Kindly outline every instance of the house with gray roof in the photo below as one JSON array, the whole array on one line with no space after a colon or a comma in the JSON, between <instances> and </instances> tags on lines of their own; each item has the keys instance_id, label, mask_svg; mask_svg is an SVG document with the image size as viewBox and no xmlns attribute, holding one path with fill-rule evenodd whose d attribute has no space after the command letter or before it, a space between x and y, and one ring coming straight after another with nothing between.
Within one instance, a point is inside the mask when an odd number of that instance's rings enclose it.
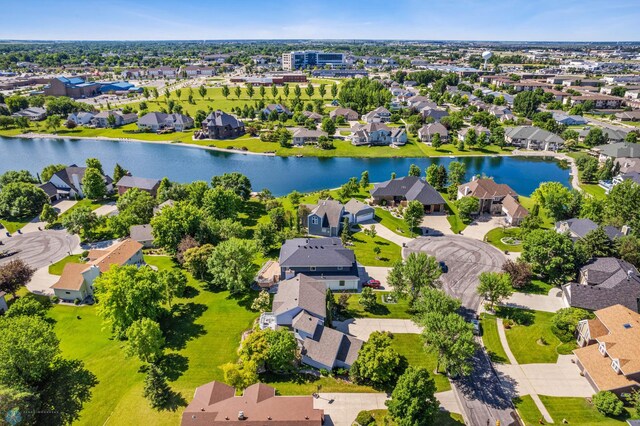
<instances>
[{"instance_id":1,"label":"house with gray roof","mask_svg":"<svg viewBox=\"0 0 640 426\"><path fill-rule=\"evenodd\" d=\"M327 200L320 200L318 204L313 208L307 217L308 234L329 237L339 237L342 227L343 218L345 214L345 209L343 204L335 200L325 199Z\"/></svg>"},{"instance_id":2,"label":"house with gray roof","mask_svg":"<svg viewBox=\"0 0 640 426\"><path fill-rule=\"evenodd\" d=\"M611 257L593 259L580 269L578 282L569 283L562 286L563 297L569 306L592 310L597 310L620 304L636 312L640 312L640 277L636 268L631 264L623 260Z\"/></svg>"},{"instance_id":3,"label":"house with gray roof","mask_svg":"<svg viewBox=\"0 0 640 426\"><path fill-rule=\"evenodd\" d=\"M401 177L380 183L375 184L373 189L370 191L374 204L395 206L400 205L406 205L408 202L416 200L423 204L426 213L437 212L444 212L446 203L442 196L427 182L418 177L412 176Z\"/></svg>"},{"instance_id":4,"label":"house with gray roof","mask_svg":"<svg viewBox=\"0 0 640 426\"><path fill-rule=\"evenodd\" d=\"M87 168L73 164L55 173L54 173L48 183L43 186L47 188L45 192L49 195L50 199L71 198L83 198L84 196L82 181ZM113 192L113 180L106 174L103 178L108 193ZM54 190L51 186L55 187L55 198L53 195Z\"/></svg>"},{"instance_id":5,"label":"house with gray roof","mask_svg":"<svg viewBox=\"0 0 640 426\"><path fill-rule=\"evenodd\" d=\"M391 121L391 114L389 110L383 107L379 107L366 114L362 117L365 122L370 123L386 123Z\"/></svg>"},{"instance_id":6,"label":"house with gray roof","mask_svg":"<svg viewBox=\"0 0 640 426\"><path fill-rule=\"evenodd\" d=\"M324 116L320 114L312 111L306 111L306 110L301 113L308 119L311 119L317 123L319 123L322 121L323 117Z\"/></svg>"},{"instance_id":7,"label":"house with gray roof","mask_svg":"<svg viewBox=\"0 0 640 426\"><path fill-rule=\"evenodd\" d=\"M293 145L301 146L307 144L314 144L318 142L319 138L323 136L328 137L327 133L321 130L313 129L301 128L297 128L293 133L292 137L292 141Z\"/></svg>"},{"instance_id":8,"label":"house with gray roof","mask_svg":"<svg viewBox=\"0 0 640 426\"><path fill-rule=\"evenodd\" d=\"M408 139L405 129L401 127L389 127L382 123L374 122L363 125L361 124L355 124L351 130L352 133L350 137L352 144L357 146L360 145L405 145Z\"/></svg>"},{"instance_id":9,"label":"house with gray roof","mask_svg":"<svg viewBox=\"0 0 640 426\"><path fill-rule=\"evenodd\" d=\"M272 312L276 317L277 324L281 326L285 325L290 326L294 322L294 318L301 312L304 311L309 315L322 320L326 317L326 287L323 282L315 279L304 274L299 274L294 277L280 282L272 303Z\"/></svg>"},{"instance_id":10,"label":"house with gray roof","mask_svg":"<svg viewBox=\"0 0 640 426\"><path fill-rule=\"evenodd\" d=\"M345 120L350 121L355 121L359 119L359 114L355 111L349 108L347 108L339 107L334 110L329 112L329 117L333 119L334 119L339 116L343 116Z\"/></svg>"},{"instance_id":11,"label":"house with gray roof","mask_svg":"<svg viewBox=\"0 0 640 426\"><path fill-rule=\"evenodd\" d=\"M607 127L602 127L602 131L607 138L608 143L620 143L625 141L626 136L630 131L619 127L615 128ZM578 134L578 140L582 142L585 140L591 129L590 127L584 127Z\"/></svg>"},{"instance_id":12,"label":"house with gray roof","mask_svg":"<svg viewBox=\"0 0 640 426\"><path fill-rule=\"evenodd\" d=\"M443 118L449 116L449 114L447 110L443 108L434 108L430 106L426 106L420 110L420 113L426 121L430 118L435 122L439 122Z\"/></svg>"},{"instance_id":13,"label":"house with gray roof","mask_svg":"<svg viewBox=\"0 0 640 426\"><path fill-rule=\"evenodd\" d=\"M264 115L268 117L274 110L276 112L275 113L279 115L284 113L288 116L291 116L292 114L290 110L284 106L280 104L269 104L265 106L265 108L260 112L264 113Z\"/></svg>"},{"instance_id":14,"label":"house with gray roof","mask_svg":"<svg viewBox=\"0 0 640 426\"><path fill-rule=\"evenodd\" d=\"M589 219L583 218L573 218L567 220L556 222L555 227L556 232L561 233L568 233L571 239L574 241L584 238L588 233L597 229L599 225ZM623 236L623 232L612 226L604 226L603 228L610 240Z\"/></svg>"},{"instance_id":15,"label":"house with gray roof","mask_svg":"<svg viewBox=\"0 0 640 426\"><path fill-rule=\"evenodd\" d=\"M128 124L135 123L138 119L137 113L124 113L118 109L113 111L102 111L94 115L90 123L94 126L98 128L117 127ZM113 117L113 125L109 124L109 117Z\"/></svg>"},{"instance_id":16,"label":"house with gray roof","mask_svg":"<svg viewBox=\"0 0 640 426\"><path fill-rule=\"evenodd\" d=\"M142 225L135 225L130 227L130 238L135 241L143 245L143 248L151 248L154 246L153 227L149 224L144 224Z\"/></svg>"},{"instance_id":17,"label":"house with gray roof","mask_svg":"<svg viewBox=\"0 0 640 426\"><path fill-rule=\"evenodd\" d=\"M344 205L345 213L349 219L349 223L353 224L357 224L375 219L375 209L367 204L353 198Z\"/></svg>"},{"instance_id":18,"label":"house with gray roof","mask_svg":"<svg viewBox=\"0 0 640 426\"><path fill-rule=\"evenodd\" d=\"M201 135L209 139L230 139L239 137L245 134L245 124L235 116L224 112L220 110L216 110L211 112L202 123L202 130Z\"/></svg>"},{"instance_id":19,"label":"house with gray roof","mask_svg":"<svg viewBox=\"0 0 640 426\"><path fill-rule=\"evenodd\" d=\"M67 121L71 121L75 123L77 125L86 125L90 123L93 118L95 114L90 112L87 112L82 111L78 112L75 112L68 115L67 120Z\"/></svg>"},{"instance_id":20,"label":"house with gray roof","mask_svg":"<svg viewBox=\"0 0 640 426\"><path fill-rule=\"evenodd\" d=\"M12 117L18 118L19 117L25 117L31 121L40 121L46 119L46 109L41 107L30 107L18 111L12 114Z\"/></svg>"},{"instance_id":21,"label":"house with gray roof","mask_svg":"<svg viewBox=\"0 0 640 426\"><path fill-rule=\"evenodd\" d=\"M435 134L439 134L442 143L447 143L449 138L449 133L446 127L438 122L434 123L427 124L421 127L418 131L418 136L420 140L425 143L430 144Z\"/></svg>"},{"instance_id":22,"label":"house with gray roof","mask_svg":"<svg viewBox=\"0 0 640 426\"><path fill-rule=\"evenodd\" d=\"M194 122L192 118L182 114L176 113L169 114L158 112L150 112L139 118L137 125L140 130L155 132L162 130L168 130L183 131L191 128L194 126Z\"/></svg>"},{"instance_id":23,"label":"house with gray roof","mask_svg":"<svg viewBox=\"0 0 640 426\"><path fill-rule=\"evenodd\" d=\"M153 197L155 198L160 184L160 180L152 178L148 178L125 175L116 183L117 190L119 195L123 195L128 189L136 188L149 193Z\"/></svg>"},{"instance_id":24,"label":"house with gray roof","mask_svg":"<svg viewBox=\"0 0 640 426\"><path fill-rule=\"evenodd\" d=\"M595 154L599 156L599 161L603 162L610 158L613 159L617 159L626 158L624 159L640 158L640 144L636 143L620 142L615 142L597 146L591 149Z\"/></svg>"},{"instance_id":25,"label":"house with gray roof","mask_svg":"<svg viewBox=\"0 0 640 426\"><path fill-rule=\"evenodd\" d=\"M360 282L359 271L354 252L348 248L344 247L340 238L332 237L325 238L297 238L288 240L282 245L279 256L280 276L289 279L299 274L303 274L325 284L326 288L339 291L352 290L357 290Z\"/></svg>"},{"instance_id":26,"label":"house with gray roof","mask_svg":"<svg viewBox=\"0 0 640 426\"><path fill-rule=\"evenodd\" d=\"M518 126L505 129L505 142L510 145L531 150L551 150L555 151L561 148L564 144L564 140L559 136L553 133L535 126Z\"/></svg>"},{"instance_id":27,"label":"house with gray roof","mask_svg":"<svg viewBox=\"0 0 640 426\"><path fill-rule=\"evenodd\" d=\"M552 117L557 123L569 126L574 125L586 125L589 121L582 116L578 115L569 115L563 112L556 111L552 113Z\"/></svg>"},{"instance_id":28,"label":"house with gray roof","mask_svg":"<svg viewBox=\"0 0 640 426\"><path fill-rule=\"evenodd\" d=\"M322 323L318 322L313 333L302 341L302 347L301 354L303 363L319 369L331 370L335 368L350 368L357 358L360 350L364 342L354 337L325 326Z\"/></svg>"}]
</instances>

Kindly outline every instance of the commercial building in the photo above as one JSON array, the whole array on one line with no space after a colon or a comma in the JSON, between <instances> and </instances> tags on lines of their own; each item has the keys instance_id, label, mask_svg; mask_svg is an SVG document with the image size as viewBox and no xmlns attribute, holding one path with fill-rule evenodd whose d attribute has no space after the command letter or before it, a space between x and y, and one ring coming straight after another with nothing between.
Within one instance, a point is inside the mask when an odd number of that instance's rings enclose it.
<instances>
[{"instance_id":1,"label":"commercial building","mask_svg":"<svg viewBox=\"0 0 640 426\"><path fill-rule=\"evenodd\" d=\"M345 65L345 58L343 53L312 51L297 51L295 52L284 53L282 56L282 66L284 70L292 70L304 68L321 67L329 66L332 67L341 67Z\"/></svg>"}]
</instances>

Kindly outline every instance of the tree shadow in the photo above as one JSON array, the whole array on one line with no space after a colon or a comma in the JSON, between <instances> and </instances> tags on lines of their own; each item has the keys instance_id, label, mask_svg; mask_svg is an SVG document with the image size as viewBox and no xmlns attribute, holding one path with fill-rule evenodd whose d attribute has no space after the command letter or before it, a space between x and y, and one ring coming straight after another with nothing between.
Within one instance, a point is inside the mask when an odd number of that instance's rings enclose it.
<instances>
[{"instance_id":1,"label":"tree shadow","mask_svg":"<svg viewBox=\"0 0 640 426\"><path fill-rule=\"evenodd\" d=\"M187 407L188 403L182 395L181 393L170 390L167 402L159 409L165 411L170 411L174 412L178 410L178 409L182 407Z\"/></svg>"},{"instance_id":2,"label":"tree shadow","mask_svg":"<svg viewBox=\"0 0 640 426\"><path fill-rule=\"evenodd\" d=\"M175 350L184 349L187 342L206 333L202 324L196 324L195 320L201 316L208 308L205 304L190 303L174 305L170 313L163 316L160 321L160 325L164 332L167 348Z\"/></svg>"},{"instance_id":3,"label":"tree shadow","mask_svg":"<svg viewBox=\"0 0 640 426\"><path fill-rule=\"evenodd\" d=\"M157 364L165 378L170 381L175 381L188 369L189 365L189 359L182 355L175 353L171 353L165 355Z\"/></svg>"},{"instance_id":4,"label":"tree shadow","mask_svg":"<svg viewBox=\"0 0 640 426\"><path fill-rule=\"evenodd\" d=\"M237 218L245 228L249 227L253 227L257 224L260 217L264 216L266 212L264 204L257 200L248 200L244 205L242 211L246 216L246 217ZM253 237L248 235L247 237Z\"/></svg>"},{"instance_id":5,"label":"tree shadow","mask_svg":"<svg viewBox=\"0 0 640 426\"><path fill-rule=\"evenodd\" d=\"M187 299L189 299L194 298L200 294L200 291L195 287L188 285L187 285L181 297Z\"/></svg>"},{"instance_id":6,"label":"tree shadow","mask_svg":"<svg viewBox=\"0 0 640 426\"><path fill-rule=\"evenodd\" d=\"M517 325L521 325L526 326L533 324L535 317L533 311L512 307L500 306L495 309L496 315L500 318L513 320Z\"/></svg>"},{"instance_id":7,"label":"tree shadow","mask_svg":"<svg viewBox=\"0 0 640 426\"><path fill-rule=\"evenodd\" d=\"M251 310L251 306L255 298L259 295L259 291L250 290L249 291L242 293L229 294L227 298L229 300L234 300L240 306L248 310Z\"/></svg>"}]
</instances>

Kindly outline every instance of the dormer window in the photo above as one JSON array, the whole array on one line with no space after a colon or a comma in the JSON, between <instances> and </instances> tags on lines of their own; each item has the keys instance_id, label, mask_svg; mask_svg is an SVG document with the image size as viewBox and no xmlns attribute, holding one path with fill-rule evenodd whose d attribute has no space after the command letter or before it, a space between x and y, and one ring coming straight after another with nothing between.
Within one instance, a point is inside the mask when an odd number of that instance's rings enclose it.
<instances>
[{"instance_id":1,"label":"dormer window","mask_svg":"<svg viewBox=\"0 0 640 426\"><path fill-rule=\"evenodd\" d=\"M606 345L603 341L602 343L599 343L598 348L599 352L604 356L606 356Z\"/></svg>"},{"instance_id":2,"label":"dormer window","mask_svg":"<svg viewBox=\"0 0 640 426\"><path fill-rule=\"evenodd\" d=\"M619 360L617 359L613 359L611 366L615 372L616 371L618 374L620 371L620 367Z\"/></svg>"},{"instance_id":3,"label":"dormer window","mask_svg":"<svg viewBox=\"0 0 640 426\"><path fill-rule=\"evenodd\" d=\"M317 225L319 222L319 218L315 216L313 216L311 220L312 222L312 224Z\"/></svg>"}]
</instances>

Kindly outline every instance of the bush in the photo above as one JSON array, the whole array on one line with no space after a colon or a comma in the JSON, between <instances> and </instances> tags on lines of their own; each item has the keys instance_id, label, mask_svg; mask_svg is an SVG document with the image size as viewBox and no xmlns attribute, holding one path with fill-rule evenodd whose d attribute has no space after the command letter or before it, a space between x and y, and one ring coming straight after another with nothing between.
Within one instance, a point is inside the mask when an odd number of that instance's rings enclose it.
<instances>
[{"instance_id":1,"label":"bush","mask_svg":"<svg viewBox=\"0 0 640 426\"><path fill-rule=\"evenodd\" d=\"M327 369L320 369L320 374L325 377L329 377L330 373Z\"/></svg>"},{"instance_id":2,"label":"bush","mask_svg":"<svg viewBox=\"0 0 640 426\"><path fill-rule=\"evenodd\" d=\"M375 423L375 419L369 411L363 411L359 412L355 420L356 423L361 426L366 426L371 425Z\"/></svg>"},{"instance_id":3,"label":"bush","mask_svg":"<svg viewBox=\"0 0 640 426\"><path fill-rule=\"evenodd\" d=\"M570 307L560 309L552 318L552 323L551 330L562 342L566 343L572 341L575 337L578 322L584 319L588 319L594 317L591 313L583 309Z\"/></svg>"},{"instance_id":4,"label":"bush","mask_svg":"<svg viewBox=\"0 0 640 426\"><path fill-rule=\"evenodd\" d=\"M75 305L79 305L81 301L79 300L81 299L78 298L74 299L74 303Z\"/></svg>"},{"instance_id":5,"label":"bush","mask_svg":"<svg viewBox=\"0 0 640 426\"><path fill-rule=\"evenodd\" d=\"M613 393L609 391L601 391L593 396L593 403L596 409L601 413L608 416L619 416L623 411L623 402Z\"/></svg>"},{"instance_id":6,"label":"bush","mask_svg":"<svg viewBox=\"0 0 640 426\"><path fill-rule=\"evenodd\" d=\"M56 296L52 296L51 298L51 302L55 304L59 303L59 298Z\"/></svg>"}]
</instances>

